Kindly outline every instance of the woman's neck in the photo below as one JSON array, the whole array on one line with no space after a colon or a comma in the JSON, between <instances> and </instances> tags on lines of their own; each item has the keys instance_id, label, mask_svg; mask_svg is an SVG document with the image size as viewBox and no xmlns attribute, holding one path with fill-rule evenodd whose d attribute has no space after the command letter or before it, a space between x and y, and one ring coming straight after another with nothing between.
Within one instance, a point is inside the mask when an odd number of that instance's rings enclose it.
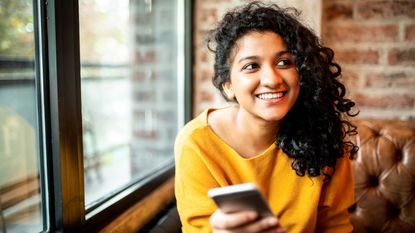
<instances>
[{"instance_id":1,"label":"woman's neck","mask_svg":"<svg viewBox=\"0 0 415 233\"><path fill-rule=\"evenodd\" d=\"M236 108L235 119L235 123L236 131L240 134L241 138L250 138L244 142L251 144L251 147L256 148L259 150L268 148L271 144L275 142L276 136L279 126L279 122L271 122L258 118L247 112L243 109L238 107L234 107Z\"/></svg>"},{"instance_id":2,"label":"woman's neck","mask_svg":"<svg viewBox=\"0 0 415 233\"><path fill-rule=\"evenodd\" d=\"M278 122L267 122L261 119L253 118L251 114L242 112L238 105L213 111L208 116L208 122L209 126L213 131L218 136L226 143L230 146L243 157L248 158L261 154L271 146L275 142L275 138L278 128Z\"/></svg>"}]
</instances>

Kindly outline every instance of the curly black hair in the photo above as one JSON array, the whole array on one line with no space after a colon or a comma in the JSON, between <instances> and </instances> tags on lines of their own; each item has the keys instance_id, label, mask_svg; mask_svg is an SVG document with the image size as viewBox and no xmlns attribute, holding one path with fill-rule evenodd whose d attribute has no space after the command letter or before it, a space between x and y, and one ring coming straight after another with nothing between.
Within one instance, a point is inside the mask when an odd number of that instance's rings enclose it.
<instances>
[{"instance_id":1,"label":"curly black hair","mask_svg":"<svg viewBox=\"0 0 415 233\"><path fill-rule=\"evenodd\" d=\"M303 25L296 19L300 13L294 8L281 8L273 3L269 5L255 1L246 5L227 12L216 28L212 30L208 39L208 47L215 55L213 83L216 88L220 90L221 94L226 98L222 84L230 81L230 67L232 51L237 40L249 32L274 32L282 37L289 51L296 58L296 64L300 77L300 93L297 101L281 122L275 143L293 160L292 167L297 175L315 177L323 175L329 180L333 172L337 160L347 154L351 160L359 148L347 137L357 134L356 127L346 118L356 116L352 111L355 104L352 100L345 98L346 91L345 87L339 80L341 73L341 67L333 61L334 53L332 49L322 46L317 36L309 29ZM333 171L328 174L327 170Z\"/></svg>"}]
</instances>

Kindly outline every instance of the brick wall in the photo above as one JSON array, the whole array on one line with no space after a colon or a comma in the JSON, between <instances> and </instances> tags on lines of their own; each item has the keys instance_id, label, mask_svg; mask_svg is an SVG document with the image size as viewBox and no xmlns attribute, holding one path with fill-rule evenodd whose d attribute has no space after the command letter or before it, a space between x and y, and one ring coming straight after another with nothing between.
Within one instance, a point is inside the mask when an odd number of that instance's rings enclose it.
<instances>
[{"instance_id":1,"label":"brick wall","mask_svg":"<svg viewBox=\"0 0 415 233\"><path fill-rule=\"evenodd\" d=\"M206 36L209 30L211 30L216 23L226 10L236 5L232 0L196 0L194 3L194 40L193 44L194 58L193 74L194 82L194 107L193 105L194 115L198 115L202 111L209 106L221 106L225 104L222 98L212 84L211 79L213 72L213 55L208 50L206 46Z\"/></svg>"},{"instance_id":2,"label":"brick wall","mask_svg":"<svg viewBox=\"0 0 415 233\"><path fill-rule=\"evenodd\" d=\"M350 95L357 103L361 113L359 117L390 118L404 118L415 117L415 4L413 0L404 1L342 0L323 0L322 39L324 43L335 50L335 60L341 64L343 69L343 79L347 84Z\"/></svg>"},{"instance_id":3,"label":"brick wall","mask_svg":"<svg viewBox=\"0 0 415 233\"><path fill-rule=\"evenodd\" d=\"M415 58L415 1L384 1L344 0L280 1L273 0L278 4L285 5L290 4L301 8L303 12L303 21L312 26L319 27L321 17L321 35L323 43L334 49L336 54L334 59L342 65L343 71L343 80L346 84L351 97L357 102L360 113L359 117L388 118L404 118L415 117ZM213 56L207 49L204 41L206 34L227 10L247 1L243 0L195 0L194 17L194 54L195 60L193 74L195 86L194 93L194 116L209 106L222 106L226 103L215 89L211 83L213 64ZM315 28L316 33L320 32L320 28ZM308 23L314 19L314 23Z\"/></svg>"},{"instance_id":4,"label":"brick wall","mask_svg":"<svg viewBox=\"0 0 415 233\"><path fill-rule=\"evenodd\" d=\"M165 162L167 158L171 158L171 153L173 149L173 144L177 131L177 121L176 117L178 102L176 97L177 89L177 68L175 61L178 53L176 36L177 30L175 26L177 18L176 1L166 0L151 1L143 0L131 0L130 19L132 25L131 35L133 62L131 74L132 98L132 119L133 123L132 127L131 154L131 174L136 175L142 175Z\"/></svg>"}]
</instances>

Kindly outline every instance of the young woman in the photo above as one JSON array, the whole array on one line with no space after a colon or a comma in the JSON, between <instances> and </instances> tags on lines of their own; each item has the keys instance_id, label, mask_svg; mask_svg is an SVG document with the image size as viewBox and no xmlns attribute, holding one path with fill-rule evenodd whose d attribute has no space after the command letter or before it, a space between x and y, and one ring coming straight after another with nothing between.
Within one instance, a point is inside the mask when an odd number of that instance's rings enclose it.
<instances>
[{"instance_id":1,"label":"young woman","mask_svg":"<svg viewBox=\"0 0 415 233\"><path fill-rule=\"evenodd\" d=\"M175 189L178 209L184 232L352 232L347 209L354 202L353 180L349 158L358 150L354 144L345 140L346 136L356 133L355 127L343 116L354 116L351 112L354 102L345 98L345 86L338 81L341 72L339 65L333 62L333 51L321 45L315 35L295 19L298 13L295 9L282 9L277 6L254 2L227 13L212 34L211 49L215 54L215 59L213 83L227 100L236 102L229 107L207 110L186 125L178 135L175 146L176 166ZM266 198L275 216L259 219L255 212L245 211L224 214L207 195L208 189L227 185L254 182Z\"/></svg>"}]
</instances>

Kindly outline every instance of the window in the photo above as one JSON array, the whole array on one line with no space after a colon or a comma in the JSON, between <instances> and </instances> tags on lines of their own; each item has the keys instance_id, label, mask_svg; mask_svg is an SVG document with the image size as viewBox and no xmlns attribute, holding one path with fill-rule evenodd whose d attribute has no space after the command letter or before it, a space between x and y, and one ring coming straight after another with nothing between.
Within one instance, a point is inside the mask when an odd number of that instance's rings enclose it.
<instances>
[{"instance_id":1,"label":"window","mask_svg":"<svg viewBox=\"0 0 415 233\"><path fill-rule=\"evenodd\" d=\"M189 68L189 31L190 1L178 0L124 0L120 1L96 0L67 1L61 0L37 1L23 0L4 0L0 4L0 47L0 155L2 159L0 187L1 207L0 232L83 231L96 231L130 206L145 196L173 174L173 142L178 129L191 116L189 99L190 95ZM13 203L5 205L6 194L14 198L13 188L23 188L26 196Z\"/></svg>"},{"instance_id":2,"label":"window","mask_svg":"<svg viewBox=\"0 0 415 233\"><path fill-rule=\"evenodd\" d=\"M40 170L39 149L39 121L37 115L37 103L36 98L38 94L36 87L39 78L36 74L34 66L35 56L34 27L33 7L31 1L2 0L0 6L0 127L0 232L21 232L40 231L44 229L41 200L41 191L39 179Z\"/></svg>"},{"instance_id":3,"label":"window","mask_svg":"<svg viewBox=\"0 0 415 233\"><path fill-rule=\"evenodd\" d=\"M80 42L83 133L86 206L98 200L106 195L171 163L174 139L177 132L178 122L178 103L177 92L178 68L177 27L177 0L142 1L80 0Z\"/></svg>"}]
</instances>

